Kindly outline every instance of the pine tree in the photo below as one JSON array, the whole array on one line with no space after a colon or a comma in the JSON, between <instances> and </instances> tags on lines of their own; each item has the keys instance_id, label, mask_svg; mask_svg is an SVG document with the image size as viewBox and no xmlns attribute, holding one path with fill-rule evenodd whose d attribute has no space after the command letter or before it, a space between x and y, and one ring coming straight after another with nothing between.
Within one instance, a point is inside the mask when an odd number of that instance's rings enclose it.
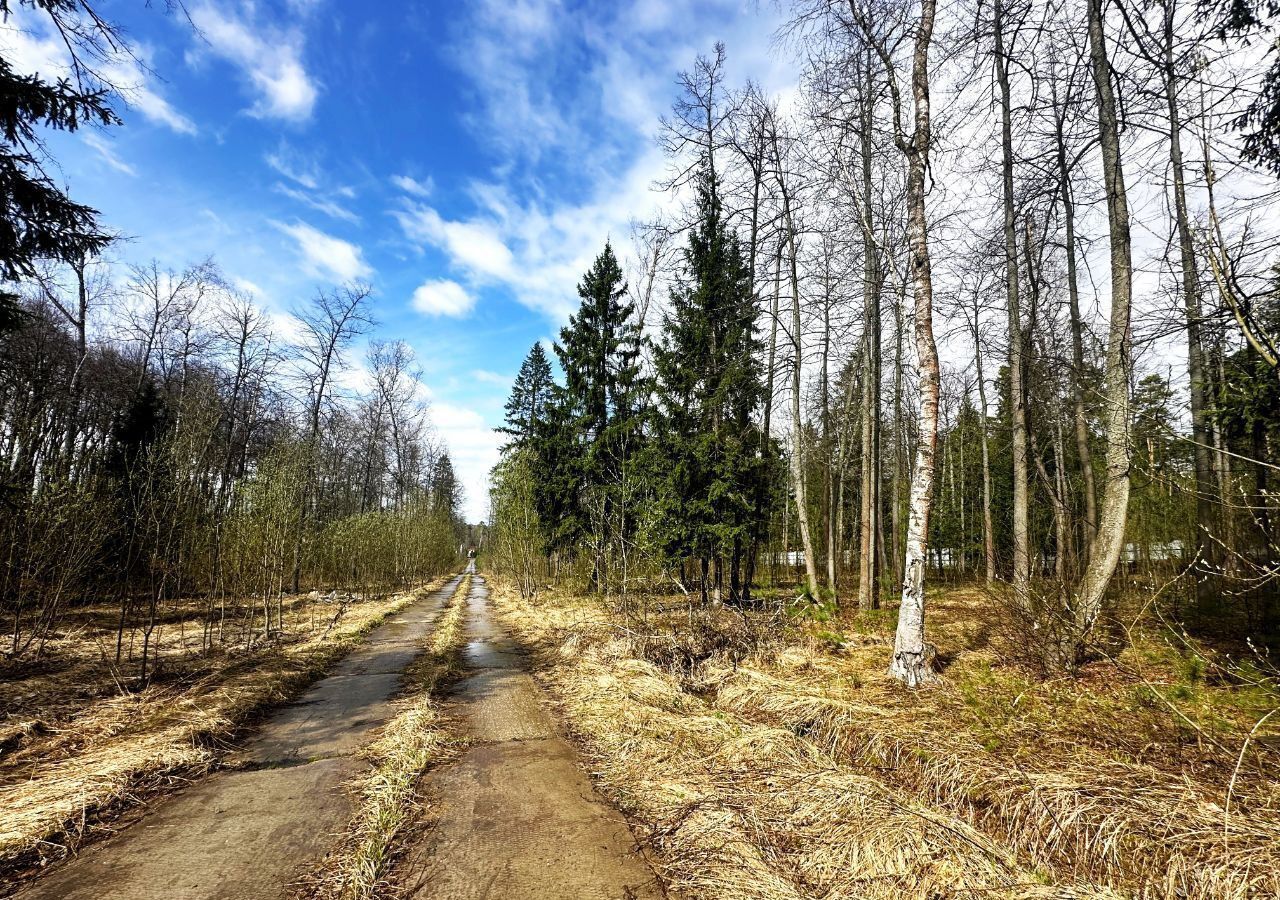
<instances>
[{"instance_id":1,"label":"pine tree","mask_svg":"<svg viewBox=\"0 0 1280 900\"><path fill-rule=\"evenodd\" d=\"M657 409L652 473L658 488L655 541L670 561L697 558L702 572L702 594L705 603L713 586L717 597L722 594L725 557L729 560L730 595L736 599L749 600L749 585L739 583L744 553L763 528L755 501L761 480L769 478L772 449L755 421L764 393L758 370L757 310L751 293L749 273L737 238L724 219L717 180L705 166L698 182L697 222L689 236L683 282L671 293L665 340L655 353Z\"/></svg>"},{"instance_id":2,"label":"pine tree","mask_svg":"<svg viewBox=\"0 0 1280 900\"><path fill-rule=\"evenodd\" d=\"M522 364L513 385L511 394L506 404L506 426L498 429L502 433L513 436L513 445L523 445L529 440L546 417L546 412L554 385L550 364L541 343L536 343L531 349Z\"/></svg>"},{"instance_id":3,"label":"pine tree","mask_svg":"<svg viewBox=\"0 0 1280 900\"><path fill-rule=\"evenodd\" d=\"M436 461L430 474L430 494L433 512L448 516L451 520L458 517L462 499L461 489L450 458L447 453L441 455Z\"/></svg>"}]
</instances>

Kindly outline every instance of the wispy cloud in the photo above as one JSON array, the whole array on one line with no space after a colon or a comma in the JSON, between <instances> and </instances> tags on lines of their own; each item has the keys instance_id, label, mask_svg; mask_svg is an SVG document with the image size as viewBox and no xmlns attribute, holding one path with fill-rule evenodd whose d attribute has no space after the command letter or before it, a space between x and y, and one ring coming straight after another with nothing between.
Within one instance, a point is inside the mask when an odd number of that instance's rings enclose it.
<instances>
[{"instance_id":1,"label":"wispy cloud","mask_svg":"<svg viewBox=\"0 0 1280 900\"><path fill-rule=\"evenodd\" d=\"M317 83L308 72L303 61L304 40L299 30L278 28L254 16L255 8L251 3L243 8L245 19L225 7L204 3L190 8L191 18L203 40L189 57L192 62L199 62L204 48L237 67L257 96L247 113L258 118L301 122L310 118L319 94Z\"/></svg>"},{"instance_id":2,"label":"wispy cloud","mask_svg":"<svg viewBox=\"0 0 1280 900\"><path fill-rule=\"evenodd\" d=\"M359 222L360 218L355 213L331 199L320 196L314 196L303 191L291 187L283 183L276 183L274 190L279 193L333 218L353 223Z\"/></svg>"},{"instance_id":3,"label":"wispy cloud","mask_svg":"<svg viewBox=\"0 0 1280 900\"><path fill-rule=\"evenodd\" d=\"M267 153L264 159L271 168L284 177L306 188L314 190L318 188L322 177L319 165L313 160L303 156L286 142L282 141L276 150Z\"/></svg>"},{"instance_id":4,"label":"wispy cloud","mask_svg":"<svg viewBox=\"0 0 1280 900\"><path fill-rule=\"evenodd\" d=\"M198 128L191 119L177 110L159 91L156 77L148 71L151 52L146 46L123 45L98 68L100 76L114 88L128 107L136 110L147 120L182 134L195 135ZM38 73L45 76L64 75L70 73L70 58L67 50L44 16L34 16L18 6L0 28L0 50L16 71L25 74Z\"/></svg>"},{"instance_id":5,"label":"wispy cloud","mask_svg":"<svg viewBox=\"0 0 1280 900\"><path fill-rule=\"evenodd\" d=\"M739 0L711 0L694 6L663 0L626 0L594 8L592 15L582 16L558 0L477 0L452 38L451 56L478 96L469 119L473 138L502 161L488 177L468 184L473 208L408 202L397 216L406 238L444 251L454 269L479 283L500 282L523 304L561 322L577 305L575 286L608 237L625 259L632 221L651 219L672 205L672 199L651 189L670 165L653 141L660 114L669 109L677 91L674 75L723 38L730 48L728 81L734 84L750 73L768 90L781 90L796 82L795 63L773 52L773 17L746 11ZM565 67L568 58L582 59L580 68Z\"/></svg>"},{"instance_id":6,"label":"wispy cloud","mask_svg":"<svg viewBox=\"0 0 1280 900\"><path fill-rule=\"evenodd\" d=\"M413 292L412 303L415 309L425 314L458 317L464 316L472 310L475 304L475 298L456 282L444 279L426 281Z\"/></svg>"},{"instance_id":7,"label":"wispy cloud","mask_svg":"<svg viewBox=\"0 0 1280 900\"><path fill-rule=\"evenodd\" d=\"M115 170L130 176L137 176L137 171L133 166L121 159L103 137L94 131L84 131L82 135L82 141L96 151L106 164Z\"/></svg>"},{"instance_id":8,"label":"wispy cloud","mask_svg":"<svg viewBox=\"0 0 1280 900\"><path fill-rule=\"evenodd\" d=\"M434 191L434 181L429 175L424 181L405 175L396 175L391 177L392 184L405 193L424 198L429 197Z\"/></svg>"},{"instance_id":9,"label":"wispy cloud","mask_svg":"<svg viewBox=\"0 0 1280 900\"><path fill-rule=\"evenodd\" d=\"M473 369L470 374L473 379L480 382L497 386L506 387L512 384L513 380L511 376L498 373L483 369Z\"/></svg>"},{"instance_id":10,"label":"wispy cloud","mask_svg":"<svg viewBox=\"0 0 1280 900\"><path fill-rule=\"evenodd\" d=\"M288 224L272 221L273 226L294 239L309 271L318 276L327 275L344 282L368 278L374 273L364 258L363 251L359 246L321 231L305 223Z\"/></svg>"}]
</instances>

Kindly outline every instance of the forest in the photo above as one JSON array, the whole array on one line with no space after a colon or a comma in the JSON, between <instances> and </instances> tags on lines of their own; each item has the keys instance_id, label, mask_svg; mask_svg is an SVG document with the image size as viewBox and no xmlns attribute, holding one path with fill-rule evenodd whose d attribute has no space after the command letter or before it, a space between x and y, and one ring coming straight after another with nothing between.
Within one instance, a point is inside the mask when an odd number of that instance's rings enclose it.
<instances>
[{"instance_id":1,"label":"forest","mask_svg":"<svg viewBox=\"0 0 1280 900\"><path fill-rule=\"evenodd\" d=\"M580 307L554 341L532 347L509 396L502 462L494 469L487 557L513 628L540 650L548 684L608 796L642 827L668 885L697 897L1249 897L1275 894L1277 703L1277 438L1280 433L1280 272L1276 262L1277 76L1273 55L1244 51L1273 39L1274 6L1173 3L800 3L775 39L804 64L798 89L779 96L731 76L732 49L719 44L680 76L676 101L656 126L673 213L635 225L626 269L609 242L578 284Z\"/></svg>"},{"instance_id":2,"label":"forest","mask_svg":"<svg viewBox=\"0 0 1280 900\"><path fill-rule=\"evenodd\" d=\"M436 156L445 177L378 176L401 192L376 213L434 241L439 258L382 233L376 271L356 244L264 214L275 232L319 235L357 279L303 256L310 289L272 297L196 247L183 267L144 257L63 179L53 137L122 131L124 113L162 101L123 82L162 58L82 0L0 0L0 17L40 23L64 55L64 72L34 72L0 42L0 449L0 897L272 897L314 900L451 897L938 900L953 897L1244 900L1280 893L1280 34L1273 0L792 0L774 5L770 52L798 72L794 85L738 64L734 42L690 37L649 135L664 168L623 234L571 206L577 280L485 227L518 209L532 232L554 217L511 203L495 172L543 199L558 185L509 160L481 176ZM246 83L273 87L215 140L264 126L276 104L313 104L355 85L350 122L370 113L377 64L429 67L415 17L395 9L397 55L342 47L343 70L311 83L299 47L308 26L352 33L324 0L279 5L285 26L244 29L268 4L171 2L151 11L194 39L182 78L206 77L200 53L259 64ZM594 59L613 20L591 4L476 4L440 13L452 28L504 26L499 54L465 58L498 74L580 16L571 53L501 97L513 122L553 95L564 127L580 95L555 95L571 61ZM376 227L350 184L319 200L326 173L272 132L253 158L280 176L273 192L357 229ZM471 484L476 435L431 422L436 388L499 382L506 397L486 485ZM422 76L422 103L479 131L478 91ZM571 165L593 173L618 164L601 128ZM583 77L604 96L622 80L607 55ZM551 272L558 306L539 306L518 290ZM708 3L686 13L729 27L750 13ZM524 357L512 379L475 364L510 348ZM656 1L619 14L638 34L663 17ZM424 125L411 150L428 155L449 142ZM321 142L289 106L288 140ZM469 524L466 501L487 491L488 515ZM482 210L471 219L445 208L453 192ZM418 276L403 298L389 259ZM133 165L96 149L122 178Z\"/></svg>"},{"instance_id":3,"label":"forest","mask_svg":"<svg viewBox=\"0 0 1280 900\"><path fill-rule=\"evenodd\" d=\"M753 605L753 583L797 581L807 601L865 610L900 601L894 671L908 686L927 682L925 584L980 583L1031 636L1044 671L1070 671L1089 655L1115 595L1157 591L1183 619L1221 636L1269 642L1277 632L1275 445L1280 407L1276 346L1280 296L1274 226L1276 156L1267 82L1235 65L1223 36L1257 28L1199 6L1087 9L992 4L973 13L799 3L782 39L807 61L798 95L784 100L727 80L723 45L681 76L682 94L658 130L681 213L636 226L634 276L628 281L610 244L577 286L582 305L553 345L554 362L540 343L526 357L507 404L507 449L493 481L494 556L530 596L547 576L607 596L668 585L708 602Z\"/></svg>"}]
</instances>

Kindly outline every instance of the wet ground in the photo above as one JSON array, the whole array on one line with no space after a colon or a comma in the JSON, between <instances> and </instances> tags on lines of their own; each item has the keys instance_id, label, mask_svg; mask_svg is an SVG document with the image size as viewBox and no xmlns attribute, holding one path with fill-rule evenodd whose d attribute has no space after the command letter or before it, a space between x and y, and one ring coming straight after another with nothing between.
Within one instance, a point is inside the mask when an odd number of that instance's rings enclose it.
<instances>
[{"instance_id":1,"label":"wet ground","mask_svg":"<svg viewBox=\"0 0 1280 900\"><path fill-rule=\"evenodd\" d=\"M430 779L430 800L439 822L408 860L413 900L478 900L482 898L540 898L548 900L662 897L662 893L620 813L608 806L595 792L570 745L564 739L546 709L523 655L494 619L483 578L474 578L468 600L468 642L463 656L469 674L455 686L447 701L470 745L456 763L436 771Z\"/></svg>"},{"instance_id":2,"label":"wet ground","mask_svg":"<svg viewBox=\"0 0 1280 900\"><path fill-rule=\"evenodd\" d=\"M236 769L216 773L176 796L163 798L140 821L68 861L17 894L23 900L72 900L110 898L121 900L244 900L287 896L298 875L317 865L349 820L354 808L343 785L367 765L355 755L396 712L391 701L400 688L402 671L424 647L424 639L461 580L461 576L391 617L369 635L367 642L294 702L273 714L229 761Z\"/></svg>"},{"instance_id":3,"label":"wet ground","mask_svg":"<svg viewBox=\"0 0 1280 900\"><path fill-rule=\"evenodd\" d=\"M271 716L229 761L236 768L216 773L177 795L162 799L140 821L54 869L15 895L23 900L242 900L289 897L302 875L314 869L345 831L355 808L344 786L368 765L356 755L394 714L403 671L425 647L427 638L462 576L389 618L367 641L298 699ZM475 576L468 594L464 676L443 699L469 745L460 758L429 776L428 801L435 824L406 855L401 879L413 900L484 898L559 900L618 900L664 896L622 817L599 797L546 708L523 655L493 617L483 577Z\"/></svg>"}]
</instances>

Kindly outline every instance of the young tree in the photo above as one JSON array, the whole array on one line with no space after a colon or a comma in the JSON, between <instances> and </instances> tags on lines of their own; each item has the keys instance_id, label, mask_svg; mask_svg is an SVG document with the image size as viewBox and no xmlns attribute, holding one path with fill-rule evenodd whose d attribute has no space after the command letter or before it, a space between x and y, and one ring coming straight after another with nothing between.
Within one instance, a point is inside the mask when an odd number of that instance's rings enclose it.
<instances>
[{"instance_id":1,"label":"young tree","mask_svg":"<svg viewBox=\"0 0 1280 900\"><path fill-rule=\"evenodd\" d=\"M540 342L535 343L522 363L505 406L505 426L497 429L502 433L512 436L514 445L523 445L531 438L545 420L547 407L551 400L554 383L550 363Z\"/></svg>"},{"instance_id":2,"label":"young tree","mask_svg":"<svg viewBox=\"0 0 1280 900\"><path fill-rule=\"evenodd\" d=\"M639 364L640 335L620 265L608 242L577 288L582 304L563 329L554 348L565 377L564 386L553 391L554 412L548 416L542 443L545 462L559 461L567 467L555 480L564 494L557 503L561 534L586 538L594 548L590 584L594 591L608 592L608 556L629 533L631 520L616 494L628 475L640 430L641 386Z\"/></svg>"}]
</instances>

